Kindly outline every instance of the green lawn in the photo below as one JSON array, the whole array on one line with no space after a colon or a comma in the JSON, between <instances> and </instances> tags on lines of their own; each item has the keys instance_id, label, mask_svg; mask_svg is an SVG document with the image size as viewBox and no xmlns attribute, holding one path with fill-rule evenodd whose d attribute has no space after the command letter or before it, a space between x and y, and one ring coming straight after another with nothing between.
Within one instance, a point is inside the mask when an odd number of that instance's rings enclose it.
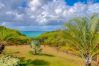
<instances>
[{"instance_id":1,"label":"green lawn","mask_svg":"<svg viewBox=\"0 0 99 66\"><path fill-rule=\"evenodd\" d=\"M67 54L62 52L58 52L53 48L46 46L48 47L43 47L43 55L32 55L30 51L31 51L31 50L30 46L26 45L22 45L18 46L7 46L4 52L4 54L9 54L14 56L17 57L25 59L27 61L24 63L27 63L28 61L29 65L30 66L84 66L84 63L82 59L77 56L71 55L72 54ZM25 66L24 64L23 66Z\"/></svg>"}]
</instances>

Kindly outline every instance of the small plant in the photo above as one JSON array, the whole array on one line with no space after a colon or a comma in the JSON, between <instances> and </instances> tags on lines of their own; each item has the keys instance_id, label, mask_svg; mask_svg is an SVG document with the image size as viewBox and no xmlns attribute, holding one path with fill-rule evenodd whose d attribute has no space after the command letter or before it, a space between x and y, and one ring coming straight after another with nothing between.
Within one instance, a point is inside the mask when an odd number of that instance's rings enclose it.
<instances>
[{"instance_id":1,"label":"small plant","mask_svg":"<svg viewBox=\"0 0 99 66\"><path fill-rule=\"evenodd\" d=\"M41 46L39 41L34 40L33 42L32 40L31 47L33 49L33 53L36 55L41 54L42 50Z\"/></svg>"},{"instance_id":2,"label":"small plant","mask_svg":"<svg viewBox=\"0 0 99 66\"><path fill-rule=\"evenodd\" d=\"M16 58L9 56L2 56L0 59L0 66L18 66L18 65L20 61L18 58Z\"/></svg>"}]
</instances>

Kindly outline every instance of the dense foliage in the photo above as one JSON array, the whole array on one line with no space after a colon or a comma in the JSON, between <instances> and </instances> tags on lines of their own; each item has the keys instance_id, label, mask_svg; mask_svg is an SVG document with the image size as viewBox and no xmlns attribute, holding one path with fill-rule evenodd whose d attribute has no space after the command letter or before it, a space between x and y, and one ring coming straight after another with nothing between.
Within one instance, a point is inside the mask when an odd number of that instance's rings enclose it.
<instances>
[{"instance_id":1,"label":"dense foliage","mask_svg":"<svg viewBox=\"0 0 99 66\"><path fill-rule=\"evenodd\" d=\"M86 66L91 66L91 64L93 57L99 53L99 49L98 45L99 41L99 20L98 16L94 15L92 17L88 18L79 18L78 20L78 18L70 20L67 24L66 22L66 26L65 24L66 28L65 35L66 33L65 37L66 35L66 43L67 41L70 46L71 47L79 51L79 55L85 59L86 59Z\"/></svg>"},{"instance_id":2,"label":"dense foliage","mask_svg":"<svg viewBox=\"0 0 99 66\"><path fill-rule=\"evenodd\" d=\"M66 28L66 30L61 31L63 30L61 30L49 32L43 34L38 38L40 39L42 44L46 45L46 44L51 46L60 47L61 47L65 45L65 47L70 47L68 48L72 49L77 52L77 55L79 55L84 58L85 58L86 62L86 66L91 66L92 59L98 54L99 54L99 46L98 48L99 44L99 20L98 16L94 15L93 16L89 18L83 17L85 18L78 18L80 19L76 18L78 19L75 18L71 20L65 24Z\"/></svg>"},{"instance_id":3,"label":"dense foliage","mask_svg":"<svg viewBox=\"0 0 99 66\"><path fill-rule=\"evenodd\" d=\"M58 31L47 32L43 34L40 36L39 37L40 42L44 45L48 45L57 47L60 46L64 46L65 44L65 40L64 35L65 37L64 31L60 30L56 30Z\"/></svg>"},{"instance_id":4,"label":"dense foliage","mask_svg":"<svg viewBox=\"0 0 99 66\"><path fill-rule=\"evenodd\" d=\"M20 61L18 58L16 58L9 56L4 56L0 58L0 66L18 66Z\"/></svg>"},{"instance_id":5,"label":"dense foliage","mask_svg":"<svg viewBox=\"0 0 99 66\"><path fill-rule=\"evenodd\" d=\"M27 37L19 32L19 31L7 28L3 26L0 26L0 43L9 45L18 44L24 44L29 42L30 38Z\"/></svg>"}]
</instances>

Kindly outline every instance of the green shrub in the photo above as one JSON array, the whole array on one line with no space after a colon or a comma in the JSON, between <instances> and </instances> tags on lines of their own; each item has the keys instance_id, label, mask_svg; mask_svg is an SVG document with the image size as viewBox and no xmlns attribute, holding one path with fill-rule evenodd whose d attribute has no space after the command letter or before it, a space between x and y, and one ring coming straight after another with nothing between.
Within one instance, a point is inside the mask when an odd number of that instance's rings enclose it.
<instances>
[{"instance_id":1,"label":"green shrub","mask_svg":"<svg viewBox=\"0 0 99 66\"><path fill-rule=\"evenodd\" d=\"M34 40L33 42L32 40L31 47L33 50L32 49L33 53L34 54L36 55L41 54L42 50L41 46L39 41Z\"/></svg>"}]
</instances>

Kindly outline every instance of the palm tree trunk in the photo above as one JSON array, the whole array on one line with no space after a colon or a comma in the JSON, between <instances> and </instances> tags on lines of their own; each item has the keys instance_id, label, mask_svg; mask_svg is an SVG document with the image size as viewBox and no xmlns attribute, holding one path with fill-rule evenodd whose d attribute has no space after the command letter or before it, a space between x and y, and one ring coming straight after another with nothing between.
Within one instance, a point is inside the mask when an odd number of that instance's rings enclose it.
<instances>
[{"instance_id":1,"label":"palm tree trunk","mask_svg":"<svg viewBox=\"0 0 99 66\"><path fill-rule=\"evenodd\" d=\"M86 66L91 66L91 57L87 56L86 59Z\"/></svg>"}]
</instances>

